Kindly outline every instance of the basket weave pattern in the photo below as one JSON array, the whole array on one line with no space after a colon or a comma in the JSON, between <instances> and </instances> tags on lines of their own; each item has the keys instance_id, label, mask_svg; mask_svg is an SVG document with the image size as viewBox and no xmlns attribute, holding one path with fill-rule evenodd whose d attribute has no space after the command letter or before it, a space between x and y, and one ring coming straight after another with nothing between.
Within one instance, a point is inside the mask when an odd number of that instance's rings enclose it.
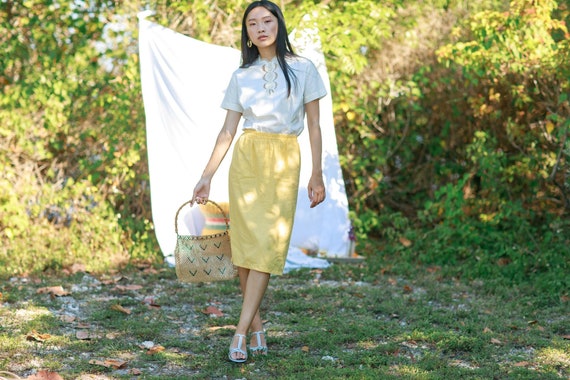
<instances>
[{"instance_id":1,"label":"basket weave pattern","mask_svg":"<svg viewBox=\"0 0 570 380\"><path fill-rule=\"evenodd\" d=\"M236 277L237 271L231 260L231 250L229 228L227 217L221 208L214 201L207 201L217 206L224 216L226 223L226 231L210 235L198 236L200 235L180 235L178 232L178 216L182 208L192 202L190 201L186 202L180 206L175 217L175 229L177 236L177 241L175 251L175 266L177 277L181 282L190 282L195 283L219 281L232 279Z\"/></svg>"}]
</instances>

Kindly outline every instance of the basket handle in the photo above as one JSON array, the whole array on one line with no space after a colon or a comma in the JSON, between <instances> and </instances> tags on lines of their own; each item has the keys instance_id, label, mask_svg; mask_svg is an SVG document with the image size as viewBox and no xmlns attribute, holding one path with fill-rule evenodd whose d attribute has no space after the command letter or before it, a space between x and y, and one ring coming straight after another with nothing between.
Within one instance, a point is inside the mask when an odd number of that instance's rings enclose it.
<instances>
[{"instance_id":1,"label":"basket handle","mask_svg":"<svg viewBox=\"0 0 570 380\"><path fill-rule=\"evenodd\" d=\"M189 200L181 205L178 209L175 216L175 232L178 236L178 218L179 214L183 207L189 204L193 205L192 204L192 200ZM226 214L220 206L215 202L211 200L206 201L212 204L218 208L221 213L224 217L224 219L226 226L226 230L228 231L229 229L228 218Z\"/></svg>"}]
</instances>

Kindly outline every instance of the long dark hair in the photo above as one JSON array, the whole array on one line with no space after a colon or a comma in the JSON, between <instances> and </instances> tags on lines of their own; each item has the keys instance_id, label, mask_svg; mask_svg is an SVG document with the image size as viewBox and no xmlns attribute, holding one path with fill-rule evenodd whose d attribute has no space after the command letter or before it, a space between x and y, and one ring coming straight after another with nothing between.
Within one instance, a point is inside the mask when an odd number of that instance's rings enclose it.
<instances>
[{"instance_id":1,"label":"long dark hair","mask_svg":"<svg viewBox=\"0 0 570 380\"><path fill-rule=\"evenodd\" d=\"M242 63L242 68L250 66L260 55L258 48L254 45L247 47L248 40L246 20L250 12L255 8L260 6L265 8L277 18L278 28L276 42L276 55L280 66L284 74L288 88L288 96L291 92L291 77L295 78L295 75L286 61L286 56L296 56L290 43L284 17L280 8L272 2L267 0L253 1L246 9L242 21L241 47Z\"/></svg>"}]
</instances>

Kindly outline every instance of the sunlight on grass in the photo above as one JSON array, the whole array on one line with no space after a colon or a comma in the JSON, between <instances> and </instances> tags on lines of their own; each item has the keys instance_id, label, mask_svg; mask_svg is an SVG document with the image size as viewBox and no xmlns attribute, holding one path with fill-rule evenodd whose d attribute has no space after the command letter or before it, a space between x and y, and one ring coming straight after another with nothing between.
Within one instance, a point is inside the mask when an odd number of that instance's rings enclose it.
<instances>
[{"instance_id":1,"label":"sunlight on grass","mask_svg":"<svg viewBox=\"0 0 570 380\"><path fill-rule=\"evenodd\" d=\"M423 341L428 342L431 340L428 334L422 331L416 330L415 329L412 333L402 338L406 340Z\"/></svg>"},{"instance_id":2,"label":"sunlight on grass","mask_svg":"<svg viewBox=\"0 0 570 380\"><path fill-rule=\"evenodd\" d=\"M360 348L367 350L371 350L376 348L377 347L382 343L380 342L379 342L367 340L368 341L364 341L358 342L357 346Z\"/></svg>"},{"instance_id":3,"label":"sunlight on grass","mask_svg":"<svg viewBox=\"0 0 570 380\"><path fill-rule=\"evenodd\" d=\"M414 379L429 379L429 372L420 369L414 366L406 365L398 365L396 366L392 366L391 369L392 374L399 376L408 377L412 375Z\"/></svg>"},{"instance_id":4,"label":"sunlight on grass","mask_svg":"<svg viewBox=\"0 0 570 380\"><path fill-rule=\"evenodd\" d=\"M43 316L51 316L52 314L48 309L32 306L27 309L18 309L15 313L16 318L20 322L28 322L39 318Z\"/></svg>"},{"instance_id":5,"label":"sunlight on grass","mask_svg":"<svg viewBox=\"0 0 570 380\"><path fill-rule=\"evenodd\" d=\"M235 282L191 287L181 287L170 269L156 273L128 271L119 280L123 286L136 285L136 291L120 292L115 282L82 292L73 292L65 298L45 296L37 290L57 281L65 289L78 289L88 275L55 278L22 286L0 285L0 292L10 295L11 302L4 302L0 309L0 368L22 376L40 370L50 370L68 378L104 372L115 379L132 379L135 372L148 379L224 378L284 378L408 379L412 380L445 379L535 378L558 379L567 375L570 363L568 343L561 335L567 320L563 315L561 323L528 330L509 326L526 326L535 304L534 296L521 293L522 298L471 291L469 303L480 310L493 310L473 316L458 311L456 294L463 294L469 286L419 273L413 280L379 276L374 284L342 287L345 297L339 297L338 278L346 277L342 272L330 271L317 275L307 272L276 278L263 306L271 354L268 358L250 360L246 366L231 366L225 359L228 343L234 330L240 303ZM560 306L556 304L539 309L544 321L560 318ZM224 312L224 316L215 318L204 312L205 306L213 304ZM60 318L62 307L69 304L81 306L66 318ZM426 290L411 301L405 286ZM150 294L159 301L155 307L149 307L143 302ZM126 363L123 369L100 364L114 360ZM133 312L125 315L112 308L117 303ZM344 265L342 271L354 273L358 268ZM491 344L491 338L501 339L502 344Z\"/></svg>"},{"instance_id":6,"label":"sunlight on grass","mask_svg":"<svg viewBox=\"0 0 570 380\"><path fill-rule=\"evenodd\" d=\"M19 337L0 336L0 347L2 347L2 350L7 353L25 349L23 342Z\"/></svg>"},{"instance_id":7,"label":"sunlight on grass","mask_svg":"<svg viewBox=\"0 0 570 380\"><path fill-rule=\"evenodd\" d=\"M566 352L561 349L557 349L552 347L548 347L543 349L542 349L537 352L537 360L542 364L548 366L566 368L566 369L570 368L570 356L569 352Z\"/></svg>"},{"instance_id":8,"label":"sunlight on grass","mask_svg":"<svg viewBox=\"0 0 570 380\"><path fill-rule=\"evenodd\" d=\"M476 369L480 367L472 363L462 360L455 359L450 361L449 364L451 366L468 369Z\"/></svg>"}]
</instances>

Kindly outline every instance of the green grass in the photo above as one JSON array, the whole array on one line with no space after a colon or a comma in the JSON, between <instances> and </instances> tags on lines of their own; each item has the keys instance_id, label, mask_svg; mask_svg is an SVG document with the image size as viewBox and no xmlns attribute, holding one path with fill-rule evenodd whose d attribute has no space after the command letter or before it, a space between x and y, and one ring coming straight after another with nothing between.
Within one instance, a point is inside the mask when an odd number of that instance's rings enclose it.
<instances>
[{"instance_id":1,"label":"green grass","mask_svg":"<svg viewBox=\"0 0 570 380\"><path fill-rule=\"evenodd\" d=\"M324 271L301 270L288 275L273 278L262 306L270 351L267 357L255 358L242 365L230 364L226 358L228 346L239 314L240 302L237 281L199 285L178 283L172 269L149 270L129 269L114 277L81 273L70 276L50 276L39 278L13 278L1 284L0 329L0 371L10 371L24 378L40 370L57 371L65 380L90 375L111 379L220 379L533 379L564 379L570 377L570 327L569 302L566 297L546 297L534 291L530 285L504 286L503 281L461 280L444 276L445 270L406 265L407 271L399 273L377 260L363 264L337 264ZM41 288L58 285L71 292L68 296L55 297L37 291ZM210 304L225 313L223 317L212 317L201 312ZM109 359L122 360L126 365L119 369L96 364ZM27 340L32 331L50 336L43 341ZM113 309L117 305L130 309L130 315ZM151 355L148 351L152 345L164 347ZM88 331L90 339L80 339L77 334ZM130 290L126 285L141 285L140 289ZM160 307L149 307L149 298Z\"/></svg>"}]
</instances>

